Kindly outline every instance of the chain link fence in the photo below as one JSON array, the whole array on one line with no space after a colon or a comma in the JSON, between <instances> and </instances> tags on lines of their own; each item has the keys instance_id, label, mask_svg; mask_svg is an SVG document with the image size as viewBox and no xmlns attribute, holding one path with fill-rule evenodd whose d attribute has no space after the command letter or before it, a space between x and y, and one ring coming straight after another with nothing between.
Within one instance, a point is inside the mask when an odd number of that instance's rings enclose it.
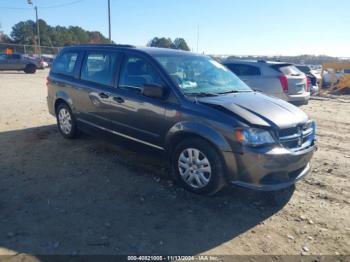
<instances>
[{"instance_id":1,"label":"chain link fence","mask_svg":"<svg viewBox=\"0 0 350 262\"><path fill-rule=\"evenodd\" d=\"M34 45L22 45L16 44L0 43L0 53L5 53L10 51L10 52L30 55L39 54L46 55L44 54L51 55L55 55L59 52L62 47L58 47L40 46L40 49L38 46Z\"/></svg>"}]
</instances>

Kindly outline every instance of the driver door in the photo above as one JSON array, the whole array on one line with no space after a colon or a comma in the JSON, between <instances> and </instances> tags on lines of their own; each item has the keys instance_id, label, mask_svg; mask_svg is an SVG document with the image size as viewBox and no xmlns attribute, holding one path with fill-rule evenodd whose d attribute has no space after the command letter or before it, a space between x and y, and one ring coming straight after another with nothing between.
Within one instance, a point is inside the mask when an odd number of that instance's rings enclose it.
<instances>
[{"instance_id":1,"label":"driver door","mask_svg":"<svg viewBox=\"0 0 350 262\"><path fill-rule=\"evenodd\" d=\"M152 98L144 96L141 92L143 85L148 84L154 84L164 86L166 85L156 67L146 58L142 56L130 54L124 57L120 72L118 85L111 91L112 99L110 114L110 119L112 123L112 129L116 132L142 143L150 145L154 147L163 148L163 143L165 135L170 126L165 116L166 109L168 106L168 100L164 99Z\"/></svg>"}]
</instances>

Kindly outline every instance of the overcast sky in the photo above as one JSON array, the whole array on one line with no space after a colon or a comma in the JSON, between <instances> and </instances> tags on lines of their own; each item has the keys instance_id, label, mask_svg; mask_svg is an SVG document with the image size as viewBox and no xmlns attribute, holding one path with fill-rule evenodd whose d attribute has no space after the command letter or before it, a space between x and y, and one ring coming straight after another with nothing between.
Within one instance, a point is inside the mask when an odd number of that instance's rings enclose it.
<instances>
[{"instance_id":1,"label":"overcast sky","mask_svg":"<svg viewBox=\"0 0 350 262\"><path fill-rule=\"evenodd\" d=\"M193 51L197 50L197 29L199 25L199 51L212 54L271 55L325 54L333 56L350 57L350 0L344 0L331 1L327 0L171 0L111 0L112 8L112 37L115 42L120 43L139 45L144 45L155 36L162 36L174 38L181 37L186 39ZM87 30L98 30L108 37L107 8L107 0L32 0L39 8L39 17L45 20L48 24L65 26L74 25L80 26ZM0 0L0 22L5 33L9 34L13 25L22 20L35 19L35 13L33 8L27 4L27 0Z\"/></svg>"}]
</instances>

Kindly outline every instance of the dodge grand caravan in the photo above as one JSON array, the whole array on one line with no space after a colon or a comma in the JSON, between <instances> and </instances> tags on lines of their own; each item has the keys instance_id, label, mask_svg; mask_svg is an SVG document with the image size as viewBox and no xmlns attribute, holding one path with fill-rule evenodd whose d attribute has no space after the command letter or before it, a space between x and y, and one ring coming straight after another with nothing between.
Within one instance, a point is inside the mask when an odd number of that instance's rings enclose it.
<instances>
[{"instance_id":1,"label":"dodge grand caravan","mask_svg":"<svg viewBox=\"0 0 350 262\"><path fill-rule=\"evenodd\" d=\"M203 194L212 194L229 184L239 185L247 188L271 191L289 187L309 173L311 159L315 149L315 124L303 111L284 101L253 91L234 74L222 65L210 58L188 52L154 48L137 48L125 45L85 45L64 48L56 58L47 80L49 112L57 118L58 129L63 136L70 139L76 137L78 131L91 130L99 130L161 150L168 154L174 170L174 177L182 186L193 192Z\"/></svg>"}]
</instances>

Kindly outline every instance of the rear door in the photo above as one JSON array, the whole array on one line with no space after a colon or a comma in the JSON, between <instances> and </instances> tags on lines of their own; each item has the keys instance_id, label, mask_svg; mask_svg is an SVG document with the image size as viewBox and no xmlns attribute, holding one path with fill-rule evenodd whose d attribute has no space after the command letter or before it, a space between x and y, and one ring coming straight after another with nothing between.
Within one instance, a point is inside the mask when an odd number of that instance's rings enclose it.
<instances>
[{"instance_id":1,"label":"rear door","mask_svg":"<svg viewBox=\"0 0 350 262\"><path fill-rule=\"evenodd\" d=\"M161 74L155 65L150 59L142 54L125 54L120 70L118 86L112 91L111 108L109 116L112 122L112 130L139 142L150 145L154 147L163 147L164 136L170 128L171 123L166 120L165 113L169 103L167 100L147 97L141 93L142 88L145 84L166 86L164 79L162 79Z\"/></svg>"},{"instance_id":2,"label":"rear door","mask_svg":"<svg viewBox=\"0 0 350 262\"><path fill-rule=\"evenodd\" d=\"M295 65L289 64L276 64L271 67L278 71L283 75L286 76L288 81L288 94L294 95L299 94L303 94L301 93L307 92L307 80L306 75L294 66Z\"/></svg>"}]
</instances>

